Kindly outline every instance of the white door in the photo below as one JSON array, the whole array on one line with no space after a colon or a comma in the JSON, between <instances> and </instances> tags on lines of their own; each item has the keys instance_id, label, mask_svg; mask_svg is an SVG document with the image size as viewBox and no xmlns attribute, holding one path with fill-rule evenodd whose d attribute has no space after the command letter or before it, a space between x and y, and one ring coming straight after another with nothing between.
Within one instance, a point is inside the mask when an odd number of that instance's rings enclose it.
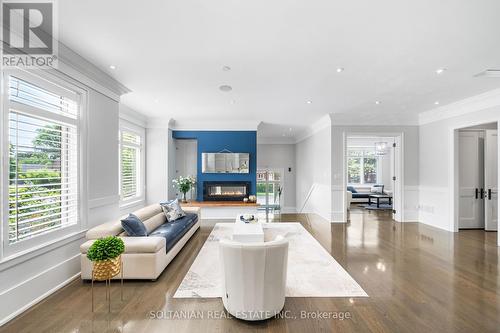
<instances>
[{"instance_id":1,"label":"white door","mask_svg":"<svg viewBox=\"0 0 500 333\"><path fill-rule=\"evenodd\" d=\"M403 216L402 212L403 202L403 197L401 185L402 169L402 141L400 136L394 138L395 139L393 147L394 169L394 177L395 179L393 183L393 219L399 222L403 222Z\"/></svg>"},{"instance_id":2,"label":"white door","mask_svg":"<svg viewBox=\"0 0 500 333\"><path fill-rule=\"evenodd\" d=\"M459 132L459 228L464 229L484 228L483 209L484 205L483 194L483 158L481 133L473 131ZM440 163L438 160L436 163Z\"/></svg>"},{"instance_id":3,"label":"white door","mask_svg":"<svg viewBox=\"0 0 500 333\"><path fill-rule=\"evenodd\" d=\"M177 139L175 142L176 155L175 158L176 169L176 173L175 177L184 176L190 176L197 177L197 140L185 139ZM187 199L196 200L196 189L192 189L186 193ZM177 193L177 196L180 196L180 193Z\"/></svg>"},{"instance_id":4,"label":"white door","mask_svg":"<svg viewBox=\"0 0 500 333\"><path fill-rule=\"evenodd\" d=\"M484 175L485 183L484 187L486 192L485 201L485 230L493 231L497 230L498 222L498 147L497 130L487 130L485 137L485 155L484 159L485 163L484 167L485 173Z\"/></svg>"}]
</instances>

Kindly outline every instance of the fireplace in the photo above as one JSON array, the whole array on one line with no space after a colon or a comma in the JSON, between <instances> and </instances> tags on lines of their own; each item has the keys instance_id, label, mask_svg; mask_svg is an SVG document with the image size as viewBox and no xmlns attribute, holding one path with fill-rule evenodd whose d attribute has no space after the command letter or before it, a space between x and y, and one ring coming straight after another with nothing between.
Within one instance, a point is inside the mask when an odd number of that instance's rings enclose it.
<instances>
[{"instance_id":1,"label":"fireplace","mask_svg":"<svg viewBox=\"0 0 500 333\"><path fill-rule=\"evenodd\" d=\"M250 182L240 181L203 181L203 201L241 201L249 195L250 187Z\"/></svg>"}]
</instances>

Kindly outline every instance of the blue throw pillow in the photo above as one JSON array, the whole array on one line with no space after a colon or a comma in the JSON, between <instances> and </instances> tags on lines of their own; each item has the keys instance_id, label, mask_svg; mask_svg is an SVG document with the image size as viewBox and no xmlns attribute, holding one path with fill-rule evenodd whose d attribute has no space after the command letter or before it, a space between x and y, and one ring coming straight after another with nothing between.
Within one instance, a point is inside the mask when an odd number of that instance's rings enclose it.
<instances>
[{"instance_id":1,"label":"blue throw pillow","mask_svg":"<svg viewBox=\"0 0 500 333\"><path fill-rule=\"evenodd\" d=\"M147 236L147 230L145 226L141 220L135 215L133 214L128 214L130 215L126 218L121 220L121 224L124 230L127 232L128 236L134 237L141 236Z\"/></svg>"},{"instance_id":2,"label":"blue throw pillow","mask_svg":"<svg viewBox=\"0 0 500 333\"><path fill-rule=\"evenodd\" d=\"M356 189L352 186L347 186L347 190L351 192L352 193L358 193Z\"/></svg>"}]
</instances>

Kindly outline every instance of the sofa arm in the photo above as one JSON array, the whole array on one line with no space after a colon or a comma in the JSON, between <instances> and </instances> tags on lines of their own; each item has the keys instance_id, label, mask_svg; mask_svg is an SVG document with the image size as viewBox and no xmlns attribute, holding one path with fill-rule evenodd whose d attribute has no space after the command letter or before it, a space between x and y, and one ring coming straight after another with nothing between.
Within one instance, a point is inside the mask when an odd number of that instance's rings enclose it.
<instances>
[{"instance_id":1,"label":"sofa arm","mask_svg":"<svg viewBox=\"0 0 500 333\"><path fill-rule=\"evenodd\" d=\"M199 207L182 207L182 211L183 209L186 213L190 213L197 214L198 216L198 221L201 221L201 208Z\"/></svg>"},{"instance_id":2,"label":"sofa arm","mask_svg":"<svg viewBox=\"0 0 500 333\"><path fill-rule=\"evenodd\" d=\"M347 191L346 195L346 199L347 209L350 209L350 207L353 197L353 193L349 191Z\"/></svg>"},{"instance_id":3,"label":"sofa arm","mask_svg":"<svg viewBox=\"0 0 500 333\"><path fill-rule=\"evenodd\" d=\"M159 251L166 246L166 241L164 237L156 237L152 236L150 237L122 237L125 247L124 254L133 253L155 253ZM88 240L80 246L80 250L82 254L86 254L88 250L95 240Z\"/></svg>"}]
</instances>

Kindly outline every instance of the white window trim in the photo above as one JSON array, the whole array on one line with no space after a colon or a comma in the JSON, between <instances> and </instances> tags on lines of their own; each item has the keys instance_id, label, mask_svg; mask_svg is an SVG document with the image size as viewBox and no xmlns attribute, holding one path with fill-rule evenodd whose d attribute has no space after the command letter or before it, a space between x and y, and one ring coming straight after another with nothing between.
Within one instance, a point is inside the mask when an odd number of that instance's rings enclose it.
<instances>
[{"instance_id":1,"label":"white window trim","mask_svg":"<svg viewBox=\"0 0 500 333\"><path fill-rule=\"evenodd\" d=\"M361 147L351 148L347 147L347 162L351 158L361 158L360 167L360 183L348 183L349 186L360 187L370 187L376 184L380 184L381 180L381 175L383 174L382 165L381 161L380 156L376 155L372 156L365 155L365 152L373 150L374 151L376 150L371 147ZM376 158L377 162L376 179L376 183L364 183L364 158ZM352 156L348 153L353 150L362 151L362 156ZM348 169L347 174L348 176Z\"/></svg>"},{"instance_id":2,"label":"white window trim","mask_svg":"<svg viewBox=\"0 0 500 333\"><path fill-rule=\"evenodd\" d=\"M1 232L0 263L24 256L40 250L44 245L56 243L72 237L85 231L87 226L87 147L86 143L87 135L87 119L88 91L75 81L55 71L11 69L3 69L1 75L0 82L3 103L0 103L2 122L0 129L0 151L2 155L2 162L0 168L0 179L3 189L0 194L0 214L2 226ZM8 237L8 227L9 209L8 200L9 196L8 189L9 179L8 175L9 167L9 160L8 155L9 147L8 112L10 103L8 97L8 78L12 75L29 82L44 87L49 90L74 99L76 95L79 106L78 125L78 144L79 148L78 163L78 191L79 195L78 206L78 222L74 224L31 238L10 244Z\"/></svg>"},{"instance_id":3,"label":"white window trim","mask_svg":"<svg viewBox=\"0 0 500 333\"><path fill-rule=\"evenodd\" d=\"M118 171L119 183L120 208L125 208L133 206L145 202L145 134L145 129L142 127L120 117L119 132L119 147L118 151L119 165L119 173ZM138 135L140 138L140 145L138 145L140 152L140 163L139 170L138 185L139 195L123 200L121 192L121 157L122 141L121 134L122 130L128 131Z\"/></svg>"}]
</instances>

